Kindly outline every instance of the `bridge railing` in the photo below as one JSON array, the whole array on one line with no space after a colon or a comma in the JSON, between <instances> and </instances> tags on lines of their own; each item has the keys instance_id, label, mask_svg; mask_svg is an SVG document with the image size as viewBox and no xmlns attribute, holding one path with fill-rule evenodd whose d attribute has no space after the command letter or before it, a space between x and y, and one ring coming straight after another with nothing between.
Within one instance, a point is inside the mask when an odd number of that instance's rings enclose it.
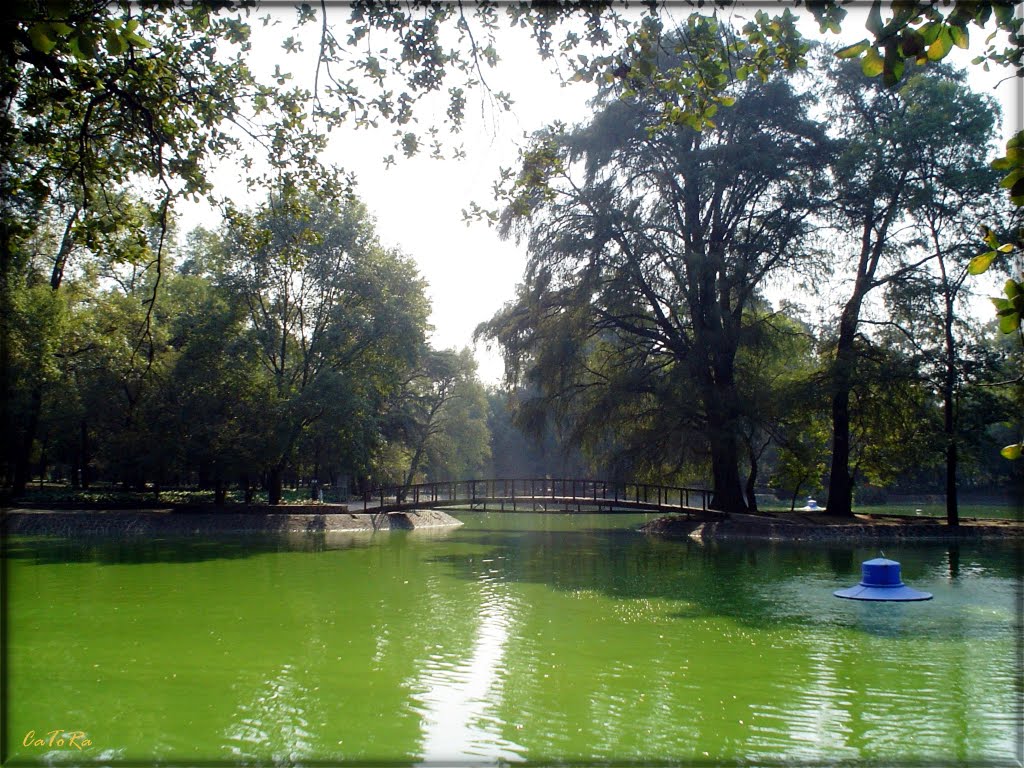
<instances>
[{"instance_id":1,"label":"bridge railing","mask_svg":"<svg viewBox=\"0 0 1024 768\"><path fill-rule=\"evenodd\" d=\"M390 506L430 504L434 505L448 501L473 504L479 502L499 500L515 504L517 500L527 503L550 499L552 503L602 505L613 507L620 502L629 505L648 505L652 507L708 510L709 493L706 489L641 483L627 483L574 478L504 478L430 482L405 486L380 487L363 495L364 507L375 501L382 508Z\"/></svg>"}]
</instances>

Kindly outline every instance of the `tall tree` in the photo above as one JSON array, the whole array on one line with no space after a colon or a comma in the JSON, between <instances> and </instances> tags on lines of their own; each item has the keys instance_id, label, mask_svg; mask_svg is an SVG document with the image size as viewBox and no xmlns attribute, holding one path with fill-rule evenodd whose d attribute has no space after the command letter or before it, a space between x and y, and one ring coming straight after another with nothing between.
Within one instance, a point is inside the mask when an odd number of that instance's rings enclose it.
<instances>
[{"instance_id":1,"label":"tall tree","mask_svg":"<svg viewBox=\"0 0 1024 768\"><path fill-rule=\"evenodd\" d=\"M247 308L261 363L273 381L276 392L276 447L269 471L270 503L280 501L282 475L306 431L329 413L333 419L344 419L344 405L378 414L414 365L423 343L428 311L423 282L411 261L397 252L385 250L379 243L364 205L356 200L322 201L287 190L272 195L264 206L252 213L235 212L224 233L224 278Z\"/></svg>"},{"instance_id":2,"label":"tall tree","mask_svg":"<svg viewBox=\"0 0 1024 768\"><path fill-rule=\"evenodd\" d=\"M469 478L474 476L489 463L490 454L484 390L476 378L476 365L470 350L454 351L429 349L422 356L413 376L404 388L399 405L393 409L411 455L404 479L404 486L410 486L424 467L432 480Z\"/></svg>"},{"instance_id":3,"label":"tall tree","mask_svg":"<svg viewBox=\"0 0 1024 768\"><path fill-rule=\"evenodd\" d=\"M125 385L135 403L149 372L155 338L149 312L152 308L154 243L161 231L150 210L135 197L110 192L105 203L105 215L93 215L87 224L78 218L79 211L53 203L41 207L31 225L24 228L17 239L17 265L6 277L10 315L6 318L7 392L4 403L8 438L4 443L5 482L17 489L23 488L28 477L30 458L35 452L41 423L55 423L55 416L45 412L47 408L64 405L58 393L55 372L60 371L61 386L100 360L110 341L99 332L84 339L83 331L102 322L102 318L86 319L107 310L107 336L131 335L120 342L127 355L110 360L112 367L126 374ZM58 312L62 322L53 323L38 314L45 305ZM64 426L86 436L89 427L84 423Z\"/></svg>"},{"instance_id":4,"label":"tall tree","mask_svg":"<svg viewBox=\"0 0 1024 768\"><path fill-rule=\"evenodd\" d=\"M175 441L156 438L162 452L177 459L177 472L186 477L193 473L201 488L213 488L215 503L224 504L229 483L239 480L247 496L254 469L266 465L272 458L274 425L270 422L275 393L272 381L259 364L258 347L247 327L245 305L234 300L235 296L209 277L187 269L169 276L160 305L165 308L169 351L166 376L162 377L159 399L152 403L147 416L160 436L176 435Z\"/></svg>"},{"instance_id":5,"label":"tall tree","mask_svg":"<svg viewBox=\"0 0 1024 768\"><path fill-rule=\"evenodd\" d=\"M833 444L828 493L828 512L838 516L851 516L854 478L850 470L851 432L850 397L858 377L858 337L862 330L862 312L871 292L906 278L935 258L922 236L929 209L946 194L963 194L976 187L969 169L962 165L966 157L984 157L989 144L991 122L985 118L992 108L983 98L970 92L959 77L946 70L930 74L918 73L906 79L900 88L891 90L863 77L859 66L844 63L832 69L831 126L841 134L842 148L833 167L837 188L835 211L836 235L846 259L841 269L850 273L852 286L838 318L832 377ZM959 161L951 168L930 160L933 156Z\"/></svg>"},{"instance_id":6,"label":"tall tree","mask_svg":"<svg viewBox=\"0 0 1024 768\"><path fill-rule=\"evenodd\" d=\"M230 155L249 171L249 181L259 182L264 167L269 175L318 184L325 194L336 194L349 183L343 175L318 163L318 153L325 145L324 136L310 129L300 106L309 95L300 89L259 84L245 61L250 29L240 12L246 3L148 4L110 3L76 0L66 3L19 3L7 11L0 32L0 430L19 437L5 442L0 461L16 488L24 484L24 446L32 444L34 417L12 412L12 394L24 384L12 378L19 370L11 360L14 299L39 222L55 216L63 221L63 235L51 254L50 288L58 292L77 250L98 250L107 233L120 227L123 193L131 188L135 206L145 206L159 229L152 246L156 269L140 339L147 344L174 200L210 193L207 171L214 157ZM107 254L111 260L125 260L131 256L115 251ZM257 152L267 162L254 167Z\"/></svg>"},{"instance_id":7,"label":"tall tree","mask_svg":"<svg viewBox=\"0 0 1024 768\"><path fill-rule=\"evenodd\" d=\"M748 314L766 277L798 262L807 254L804 244L816 195L825 178L819 173L829 148L821 128L807 116L807 105L782 78L744 88L734 108L718 111L713 127L663 126L660 91L646 101L643 79L637 77L625 97L605 105L590 125L570 132L557 128L540 135L524 158L517 189L505 212L504 232L529 230L528 301L492 321L488 331L513 353L528 354L544 342L517 319L530 313L556 316L574 324L578 350L606 335L617 336L617 358L607 364L614 370L651 369L692 387L708 442L715 508L731 511L747 509L738 470L741 408L735 373L736 355L746 333ZM729 33L712 24L698 23L687 30L694 50Z\"/></svg>"},{"instance_id":8,"label":"tall tree","mask_svg":"<svg viewBox=\"0 0 1024 768\"><path fill-rule=\"evenodd\" d=\"M957 123L965 140L958 144L935 144L921 148L916 158L927 185L919 191L913 204L922 235L922 249L932 254L932 261L906 280L890 284L887 297L893 321L917 355L942 404L942 442L945 465L946 522L952 527L959 524L958 499L958 473L961 444L966 437L960 425L960 405L963 387L978 376L978 361L970 355L974 349L968 301L972 296L969 268L976 251L977 222L1002 218L1002 202L994 190L999 172L989 167L979 152L994 131L994 113L980 99L960 100L956 98L957 83L950 81L931 82L920 77L907 82L909 101L939 120L951 108L960 110Z\"/></svg>"}]
</instances>

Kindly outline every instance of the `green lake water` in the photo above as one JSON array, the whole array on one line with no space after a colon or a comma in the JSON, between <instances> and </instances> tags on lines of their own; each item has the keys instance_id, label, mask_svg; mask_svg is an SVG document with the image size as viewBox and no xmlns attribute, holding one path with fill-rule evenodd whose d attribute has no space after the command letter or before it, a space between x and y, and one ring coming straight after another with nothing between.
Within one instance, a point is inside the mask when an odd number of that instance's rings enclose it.
<instances>
[{"instance_id":1,"label":"green lake water","mask_svg":"<svg viewBox=\"0 0 1024 768\"><path fill-rule=\"evenodd\" d=\"M1007 545L902 546L884 552L901 563L905 582L936 595L926 603L866 603L836 599L831 592L859 581L861 560L879 555L877 549L842 545L718 544L660 540L634 532L643 516L476 513L460 529L346 535L137 541L13 538L7 541L4 736L8 760L20 764L144 763L477 765L570 762L721 764L1020 764L1022 719L1020 548Z\"/></svg>"}]
</instances>

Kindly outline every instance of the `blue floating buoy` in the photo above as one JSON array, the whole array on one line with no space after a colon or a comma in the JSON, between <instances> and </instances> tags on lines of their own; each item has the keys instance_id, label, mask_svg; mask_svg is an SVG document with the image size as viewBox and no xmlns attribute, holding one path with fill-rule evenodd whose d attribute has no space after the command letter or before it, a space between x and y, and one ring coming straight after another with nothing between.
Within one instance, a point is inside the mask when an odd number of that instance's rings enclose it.
<instances>
[{"instance_id":1,"label":"blue floating buoy","mask_svg":"<svg viewBox=\"0 0 1024 768\"><path fill-rule=\"evenodd\" d=\"M845 589L835 591L834 595L841 598L872 601L920 601L932 599L932 594L916 590L907 586L902 582L899 562L880 557L862 562L862 579L858 585Z\"/></svg>"}]
</instances>

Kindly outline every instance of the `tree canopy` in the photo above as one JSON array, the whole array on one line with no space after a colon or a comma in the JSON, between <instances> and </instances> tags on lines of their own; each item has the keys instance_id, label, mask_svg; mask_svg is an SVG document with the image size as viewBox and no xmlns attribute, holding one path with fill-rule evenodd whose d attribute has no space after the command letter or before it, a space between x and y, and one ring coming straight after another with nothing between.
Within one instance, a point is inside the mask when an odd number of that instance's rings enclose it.
<instances>
[{"instance_id":1,"label":"tree canopy","mask_svg":"<svg viewBox=\"0 0 1024 768\"><path fill-rule=\"evenodd\" d=\"M582 437L580 415L605 410L615 418L588 436L591 455L629 454L630 471L661 471L639 447L669 414L679 434L707 440L719 505L744 507L737 462L783 414L757 419L735 374L764 321L762 285L825 252L811 230L828 225L845 231L847 253L860 252L856 284L836 325L831 372L835 442L830 480L843 484L850 455L842 440L843 401L859 382L858 361L876 362L859 310L875 287L914 334L915 355L930 345L934 384L951 415L970 334L952 331L963 280L992 268L1008 270L1002 296L994 300L999 329L1024 340L1020 273L1021 133L992 165L1014 211L981 206L983 186L997 183L979 163L986 142L959 139L984 132L993 107L962 95L953 76L924 77L979 31L992 32L974 65L1021 73L1021 20L1010 1L871 4L864 39L837 51L848 85L829 134L794 93L791 74L812 64L814 46L797 29L795 7L755 11L736 29L724 20L731 3L695 4L680 18L653 3L633 13L614 3L298 5L295 34L281 41L283 58L268 78L250 57L252 24L270 22L250 0L189 3L19 2L0 31L0 383L2 391L3 475L19 488L43 446L73 448L81 468L99 455L125 477L160 477L162 458L137 447L183 425L178 407L206 416L194 449L220 478L244 464L283 468L346 444L348 467L382 467L385 443L396 476L413 475L419 462L395 448L424 414L390 419L414 380L425 398L439 382L427 376L423 291L407 259L376 244L364 211L348 199L353 178L320 160L329 131L340 124L392 128L399 152L445 154L443 129L459 134L470 93L486 92L500 110L510 97L489 87L489 73L499 62L498 30L519 29L564 78L601 85L599 113L587 127L555 126L530 146L517 172L505 172L498 187L507 232L529 219L531 264L519 301L488 327L545 399L572 394L581 409L562 412ZM214 194L209 169L229 158L266 205L228 207L225 229L193 238L190 260L179 267L174 201ZM938 344L926 341L912 312L914 289L936 299ZM829 0L806 5L825 33L846 24L842 4ZM289 56L314 62L313 85L294 83ZM118 438L98 447L95 420L117 427ZM965 216L987 224L971 253ZM50 408L58 388L74 381L65 408ZM218 446L241 442L250 452L231 459ZM427 126L421 118L440 101L444 118ZM876 78L880 88L865 87L852 74ZM243 393L231 408L217 404L232 392ZM497 219L497 213L477 207L469 215ZM1019 434L1003 455L1020 456ZM678 438L666 462L679 466ZM849 482L829 495L848 499ZM957 442L947 418L944 443Z\"/></svg>"},{"instance_id":2,"label":"tree canopy","mask_svg":"<svg viewBox=\"0 0 1024 768\"><path fill-rule=\"evenodd\" d=\"M709 441L716 506L727 509L745 508L737 466L739 406L734 362L764 278L803 258L807 219L817 203L818 171L830 151L823 130L806 116L807 107L784 80L771 80L739 91L736 106L721 114L716 128L699 131L687 125L652 132L661 119L660 104L647 101L644 92L608 102L589 125L574 131L553 131L539 136L520 173L520 193L504 212L504 229L528 222L530 259L523 299L489 327L512 355L535 360L534 376L552 397L567 397L627 377L599 402L612 410L657 407L664 412L642 439L653 452L678 440L665 422L688 421ZM629 394L634 392L654 400L641 407ZM698 394L694 402L678 396L689 386ZM562 369L555 377L543 372L542 363ZM521 330L524 316L538 329ZM553 342L558 350L541 351Z\"/></svg>"},{"instance_id":3,"label":"tree canopy","mask_svg":"<svg viewBox=\"0 0 1024 768\"><path fill-rule=\"evenodd\" d=\"M591 123L571 130L557 124L536 136L510 189L500 221L505 234L527 235L530 258L519 298L478 331L502 343L511 377L537 387L552 412L574 424L576 438L638 457L645 450L661 473L676 471L706 449L716 507L735 511L756 504L752 479L744 492L738 466L744 450L757 476L757 458L771 439L764 423L774 391L745 398L737 364L766 322L761 293L772 280L792 280L828 269L851 276L852 292L837 312L828 375L813 374L832 396L832 447L828 499L833 513L850 514L856 475L906 465L926 438L909 426L925 392L901 371L906 362L883 355L865 332L861 319L870 291L932 273L932 263L943 258L946 242L961 238L971 215L992 214L998 207L985 193L994 179L983 164L992 133L991 104L964 89L959 77L944 71L912 74L897 91L874 84L840 61L815 74L815 94L829 112L827 122L809 117L806 97L796 94L789 76L753 81L735 90L736 105L716 113L714 125L664 124L660 92L638 81L615 88ZM885 412L885 439L872 421ZM943 241L929 248L926 231ZM890 400L881 394L890 375ZM906 378L909 390L894 386ZM679 66L667 57L664 68Z\"/></svg>"}]
</instances>

